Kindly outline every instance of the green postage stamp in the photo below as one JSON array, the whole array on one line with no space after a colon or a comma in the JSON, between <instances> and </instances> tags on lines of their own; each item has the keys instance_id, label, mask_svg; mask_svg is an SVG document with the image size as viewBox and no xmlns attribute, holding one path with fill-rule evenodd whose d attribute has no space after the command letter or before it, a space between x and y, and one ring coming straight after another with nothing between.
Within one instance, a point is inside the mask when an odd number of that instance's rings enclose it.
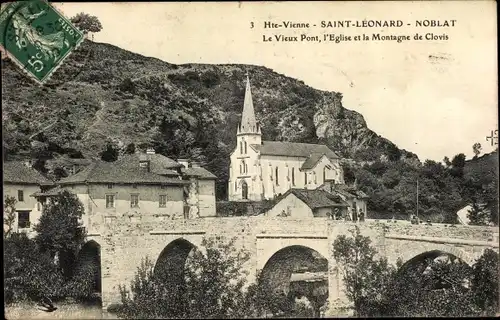
<instances>
[{"instance_id":1,"label":"green postage stamp","mask_svg":"<svg viewBox=\"0 0 500 320\"><path fill-rule=\"evenodd\" d=\"M84 40L84 34L59 12L44 0L30 0L7 3L2 9L0 15L0 45L5 54L18 64L28 74L39 83L45 83L68 55Z\"/></svg>"}]
</instances>

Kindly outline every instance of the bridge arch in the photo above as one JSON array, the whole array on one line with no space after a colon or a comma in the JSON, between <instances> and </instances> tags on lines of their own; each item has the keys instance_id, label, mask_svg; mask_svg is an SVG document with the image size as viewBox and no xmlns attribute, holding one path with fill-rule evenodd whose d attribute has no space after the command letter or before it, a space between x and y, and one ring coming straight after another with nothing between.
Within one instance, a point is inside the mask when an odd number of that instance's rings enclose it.
<instances>
[{"instance_id":1,"label":"bridge arch","mask_svg":"<svg viewBox=\"0 0 500 320\"><path fill-rule=\"evenodd\" d=\"M416 251L414 250L408 250L406 254L402 257L404 262L403 266L408 266L417 262L425 260L427 258L436 258L442 255L449 255L458 258L470 266L474 265L474 258L468 253L464 250L455 246L451 245L439 244L430 244L423 247Z\"/></svg>"},{"instance_id":2,"label":"bridge arch","mask_svg":"<svg viewBox=\"0 0 500 320\"><path fill-rule=\"evenodd\" d=\"M280 251L289 247L305 247L318 253L327 259L330 255L330 247L326 237L315 237L303 235L292 236L278 235L257 235L257 242L258 257L257 264L257 270L263 270L266 264L272 257Z\"/></svg>"},{"instance_id":3,"label":"bridge arch","mask_svg":"<svg viewBox=\"0 0 500 320\"><path fill-rule=\"evenodd\" d=\"M100 299L102 291L101 278L101 246L97 241L93 240L89 240L82 246L78 252L76 262L75 269L73 277L76 278L84 277L85 280L90 279L93 283L93 290L95 295L96 293Z\"/></svg>"},{"instance_id":4,"label":"bridge arch","mask_svg":"<svg viewBox=\"0 0 500 320\"><path fill-rule=\"evenodd\" d=\"M307 246L299 245L291 245L280 249L273 254L265 264L259 275L259 286L270 295L268 299L274 299L281 300L279 297L292 301L296 298L300 298L305 297L314 304L314 309L317 314L320 307L328 300L328 258L316 250ZM291 278L295 276L295 281Z\"/></svg>"},{"instance_id":5,"label":"bridge arch","mask_svg":"<svg viewBox=\"0 0 500 320\"><path fill-rule=\"evenodd\" d=\"M172 281L176 282L170 284L178 285L183 283L186 263L188 258L197 247L191 242L183 238L179 238L172 241L167 245L165 247L157 258L153 271L154 275L170 282Z\"/></svg>"}]
</instances>

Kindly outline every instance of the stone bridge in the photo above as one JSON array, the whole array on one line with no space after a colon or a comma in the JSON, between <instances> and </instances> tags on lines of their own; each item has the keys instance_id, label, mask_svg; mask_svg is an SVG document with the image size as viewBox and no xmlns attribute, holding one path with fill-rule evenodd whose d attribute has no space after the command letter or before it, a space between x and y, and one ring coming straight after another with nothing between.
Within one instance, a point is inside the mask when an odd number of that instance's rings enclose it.
<instances>
[{"instance_id":1,"label":"stone bridge","mask_svg":"<svg viewBox=\"0 0 500 320\"><path fill-rule=\"evenodd\" d=\"M143 258L148 257L154 262L163 259L173 268L182 268L188 253L194 247L200 247L203 238L212 236L229 239L237 236L236 247L246 249L250 254L250 259L245 266L250 284L255 281L257 272L262 270L274 260L273 264L286 266L290 264L287 260L302 248L318 254L328 261L328 300L331 306L339 305L346 301L343 292L342 280L332 253L333 243L337 236L348 233L355 225L359 226L362 234L370 237L375 248L393 264L399 257L406 261L426 253L439 251L456 256L471 265L487 247L498 251L498 229L487 227L432 225L412 225L404 221L395 223L387 221L368 221L357 223L330 220L325 218L302 219L255 217L204 218L187 220L164 220L160 217L142 215L136 217L124 216L122 221L108 221L97 230L88 230L88 241L93 244L97 243L100 254L103 309L111 304L120 302L119 285L129 285ZM185 253L180 255L174 255L173 251ZM292 273L288 269L288 279Z\"/></svg>"}]
</instances>

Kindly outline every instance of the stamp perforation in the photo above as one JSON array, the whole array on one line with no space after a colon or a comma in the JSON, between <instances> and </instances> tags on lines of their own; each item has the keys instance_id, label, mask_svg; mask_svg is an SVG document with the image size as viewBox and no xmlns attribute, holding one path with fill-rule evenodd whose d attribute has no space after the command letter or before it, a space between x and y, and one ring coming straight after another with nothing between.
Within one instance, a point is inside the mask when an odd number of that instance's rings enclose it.
<instances>
[{"instance_id":1,"label":"stamp perforation","mask_svg":"<svg viewBox=\"0 0 500 320\"><path fill-rule=\"evenodd\" d=\"M25 64L24 64L13 54L8 50L0 43L0 50L18 66L20 70L36 83L40 86L43 86L46 82L50 80L53 74L60 68L63 63L74 51L78 49L85 40L87 34L75 25L67 18L65 14L58 9L51 5L48 1L44 0L36 0L45 4L60 17L81 35L80 39L75 42L73 46L68 49L62 57L58 59L56 63L51 67L49 72L40 79L33 73L29 71ZM2 9L2 13L9 8L9 3ZM24 6L19 6L16 11L17 11Z\"/></svg>"}]
</instances>

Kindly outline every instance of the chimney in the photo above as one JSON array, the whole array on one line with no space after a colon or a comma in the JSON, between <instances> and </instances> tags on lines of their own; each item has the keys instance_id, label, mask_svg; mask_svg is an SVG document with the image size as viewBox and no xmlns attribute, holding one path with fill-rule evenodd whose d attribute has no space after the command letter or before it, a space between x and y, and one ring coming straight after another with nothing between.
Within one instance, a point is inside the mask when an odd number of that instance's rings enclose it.
<instances>
[{"instance_id":1,"label":"chimney","mask_svg":"<svg viewBox=\"0 0 500 320\"><path fill-rule=\"evenodd\" d=\"M33 164L33 161L30 159L26 160L25 159L24 163L26 167L31 168L32 168Z\"/></svg>"},{"instance_id":2,"label":"chimney","mask_svg":"<svg viewBox=\"0 0 500 320\"><path fill-rule=\"evenodd\" d=\"M189 160L187 159L179 159L176 161L185 167L185 168L189 168Z\"/></svg>"},{"instance_id":3,"label":"chimney","mask_svg":"<svg viewBox=\"0 0 500 320\"><path fill-rule=\"evenodd\" d=\"M153 148L147 148L146 153L147 154L151 154L149 155L154 154L155 154L155 149Z\"/></svg>"}]
</instances>

